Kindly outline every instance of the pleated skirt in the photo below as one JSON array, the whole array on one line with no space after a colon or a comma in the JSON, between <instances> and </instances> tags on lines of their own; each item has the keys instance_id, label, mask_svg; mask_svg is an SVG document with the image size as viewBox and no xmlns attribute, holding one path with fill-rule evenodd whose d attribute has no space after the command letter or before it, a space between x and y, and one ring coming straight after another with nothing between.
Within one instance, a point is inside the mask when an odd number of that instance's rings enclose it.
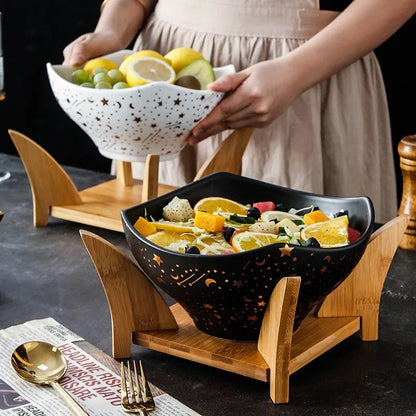
<instances>
[{"instance_id":1,"label":"pleated skirt","mask_svg":"<svg viewBox=\"0 0 416 416\"><path fill-rule=\"evenodd\" d=\"M385 222L397 215L396 182L388 107L381 70L374 53L370 53L330 78L306 91L277 119L266 127L255 129L243 158L241 175L295 189L332 196L369 196L375 205L376 221ZM338 16L337 12L319 10L319 0L159 0L153 13L137 38L135 49L154 49L164 54L176 47L192 47L201 52L215 67L233 63L237 71L259 62L284 55L308 40ZM178 157L160 164L160 182L177 186L191 182L203 162L212 155L230 131L207 139L195 146L187 146ZM133 175L142 178L143 164L133 163Z\"/></svg>"}]
</instances>

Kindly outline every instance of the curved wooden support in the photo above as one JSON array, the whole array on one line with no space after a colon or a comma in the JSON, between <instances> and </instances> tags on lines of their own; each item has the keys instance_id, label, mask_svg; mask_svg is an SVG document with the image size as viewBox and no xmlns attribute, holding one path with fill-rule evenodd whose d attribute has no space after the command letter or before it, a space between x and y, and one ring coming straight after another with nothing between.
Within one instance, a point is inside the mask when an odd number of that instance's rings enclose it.
<instances>
[{"instance_id":1,"label":"curved wooden support","mask_svg":"<svg viewBox=\"0 0 416 416\"><path fill-rule=\"evenodd\" d=\"M206 161L195 176L194 181L215 172L227 172L236 174L240 174L243 154L249 142L253 132L253 128L245 128L237 130L232 133L223 141L218 149L211 158Z\"/></svg>"},{"instance_id":2,"label":"curved wooden support","mask_svg":"<svg viewBox=\"0 0 416 416\"><path fill-rule=\"evenodd\" d=\"M131 353L132 333L136 331L142 331L160 329L176 329L178 326L168 306L160 294L153 285L130 259L114 246L102 238L88 231L80 230L81 237L94 264L102 283L110 309L112 324L112 339L113 357L118 358L130 357Z\"/></svg>"},{"instance_id":3,"label":"curved wooden support","mask_svg":"<svg viewBox=\"0 0 416 416\"><path fill-rule=\"evenodd\" d=\"M293 334L293 326L301 279L292 276L281 279L274 289L263 318L258 343L234 341L213 337L197 329L187 312L177 303L169 307L152 283L144 276L133 261L108 242L92 233L81 230L81 236L94 263L102 282L111 312L113 345L113 356L119 359L130 356L132 343L158 351L270 383L270 397L274 403L287 403L289 399L289 376L345 339L361 330L362 340L376 340L378 336L378 313L382 287L396 249L408 223L408 216L400 216L389 222L373 234L362 258L352 273L323 303L318 317L311 314L306 317L299 328Z\"/></svg>"},{"instance_id":4,"label":"curved wooden support","mask_svg":"<svg viewBox=\"0 0 416 416\"><path fill-rule=\"evenodd\" d=\"M47 226L49 216L123 232L120 216L120 210L147 201L176 188L158 183L159 167L159 155L147 155L143 182L133 178L131 162L117 161L117 178L78 192L77 188L64 170L48 153L37 144L26 136L14 130L8 131L20 155L28 175L31 186L34 212L33 218L34 226ZM224 141L220 145L217 151L201 168L194 180L218 171L222 171L240 174L243 154L252 134L252 129L242 129L235 131Z\"/></svg>"},{"instance_id":5,"label":"curved wooden support","mask_svg":"<svg viewBox=\"0 0 416 416\"><path fill-rule=\"evenodd\" d=\"M269 301L262 323L258 344L258 349L268 365L270 369L270 397L274 403L287 403L289 400L289 367L291 355L293 328L295 314L301 279L300 277L287 277L280 280L276 286Z\"/></svg>"},{"instance_id":6,"label":"curved wooden support","mask_svg":"<svg viewBox=\"0 0 416 416\"><path fill-rule=\"evenodd\" d=\"M383 285L395 253L407 227L409 220L408 215L402 215L393 219L374 232L361 259L348 278L327 297L318 311L318 317L361 316L361 328L360 335L363 341L378 340L378 323L380 299Z\"/></svg>"},{"instance_id":7,"label":"curved wooden support","mask_svg":"<svg viewBox=\"0 0 416 416\"><path fill-rule=\"evenodd\" d=\"M52 205L75 205L83 203L76 187L70 178L53 157L31 139L24 135L14 130L9 130L9 134L20 156L28 175L31 186L33 200L34 218L34 226L46 226L48 221L49 209Z\"/></svg>"}]
</instances>

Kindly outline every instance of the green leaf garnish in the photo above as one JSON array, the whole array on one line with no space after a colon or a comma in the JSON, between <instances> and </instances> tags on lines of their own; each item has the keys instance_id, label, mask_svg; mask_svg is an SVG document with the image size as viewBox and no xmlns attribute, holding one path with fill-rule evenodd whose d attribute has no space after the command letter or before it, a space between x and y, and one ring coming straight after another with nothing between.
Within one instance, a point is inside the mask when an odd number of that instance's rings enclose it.
<instances>
[{"instance_id":1,"label":"green leaf garnish","mask_svg":"<svg viewBox=\"0 0 416 416\"><path fill-rule=\"evenodd\" d=\"M230 214L229 220L237 223L244 224L253 224L257 221L252 217L242 216L236 214L232 214L231 216Z\"/></svg>"}]
</instances>

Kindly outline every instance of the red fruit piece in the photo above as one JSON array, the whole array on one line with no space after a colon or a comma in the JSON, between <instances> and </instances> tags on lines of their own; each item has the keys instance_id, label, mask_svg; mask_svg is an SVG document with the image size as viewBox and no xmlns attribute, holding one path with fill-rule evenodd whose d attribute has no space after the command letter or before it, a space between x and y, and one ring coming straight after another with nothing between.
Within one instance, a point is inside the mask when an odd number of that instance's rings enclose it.
<instances>
[{"instance_id":1,"label":"red fruit piece","mask_svg":"<svg viewBox=\"0 0 416 416\"><path fill-rule=\"evenodd\" d=\"M259 202L253 203L253 207L257 208L260 212L261 213L265 212L266 211L271 211L275 210L275 203L271 201L265 201L263 202Z\"/></svg>"},{"instance_id":2,"label":"red fruit piece","mask_svg":"<svg viewBox=\"0 0 416 416\"><path fill-rule=\"evenodd\" d=\"M348 236L350 243L351 244L358 240L359 239L361 235L360 231L354 229L350 227L348 227Z\"/></svg>"},{"instance_id":3,"label":"red fruit piece","mask_svg":"<svg viewBox=\"0 0 416 416\"><path fill-rule=\"evenodd\" d=\"M230 242L228 243L232 244L232 240L235 235L246 231L242 230L238 230L238 229L234 231L230 239Z\"/></svg>"}]
</instances>

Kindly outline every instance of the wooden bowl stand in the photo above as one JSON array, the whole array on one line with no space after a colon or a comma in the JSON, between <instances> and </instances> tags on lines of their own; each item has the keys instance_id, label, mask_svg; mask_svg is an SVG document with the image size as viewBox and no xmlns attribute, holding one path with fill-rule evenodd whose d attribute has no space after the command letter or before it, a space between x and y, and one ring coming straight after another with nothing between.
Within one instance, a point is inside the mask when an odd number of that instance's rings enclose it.
<instances>
[{"instance_id":1,"label":"wooden bowl stand","mask_svg":"<svg viewBox=\"0 0 416 416\"><path fill-rule=\"evenodd\" d=\"M133 179L131 163L127 162L117 161L117 174L116 178L81 191L78 190L73 182L65 171L49 153L28 137L14 130L9 130L10 136L20 156L27 173L31 185L33 204L33 222L35 227L47 226L48 216L116 231L123 232L120 214L121 210L138 204L175 189L175 187L158 183L159 163L159 155L149 155L146 160L144 180ZM239 174L242 160L242 156L251 137L252 129L247 128L233 131L220 146L211 158L206 161L196 175L194 180L215 172L221 171Z\"/></svg>"},{"instance_id":2,"label":"wooden bowl stand","mask_svg":"<svg viewBox=\"0 0 416 416\"><path fill-rule=\"evenodd\" d=\"M408 139L402 150L401 166L409 172L405 179L404 201L398 216L374 232L361 260L346 280L327 296L319 309L305 319L297 331L293 332L293 324L301 277L286 277L279 282L273 292L263 319L258 342L237 342L216 338L198 330L189 316L179 304L168 305L158 291L132 260L107 241L89 231L81 230L81 237L91 257L103 285L111 313L113 356L118 359L131 356L131 343L270 383L270 397L274 403L287 403L289 399L289 376L358 331L363 341L378 340L378 319L381 294L386 276L399 243L405 248L416 249L414 227L405 235L410 220L414 221L416 217L413 191L416 141ZM148 155L143 182L133 179L129 162L117 162L117 178L79 192L61 166L42 148L23 134L10 129L9 133L19 153L30 180L34 212L34 226L47 226L49 216L108 229L123 232L120 215L121 210L175 189L170 186L158 184L159 156ZM232 133L199 171L195 179L219 171L239 173L242 155L252 134L252 129L242 129ZM406 158L410 154L410 163Z\"/></svg>"},{"instance_id":3,"label":"wooden bowl stand","mask_svg":"<svg viewBox=\"0 0 416 416\"><path fill-rule=\"evenodd\" d=\"M130 356L132 343L158 351L270 383L270 397L274 403L287 403L289 399L289 376L345 339L359 331L362 341L378 340L378 321L380 298L385 279L395 252L408 224L408 215L401 215L374 232L362 258L349 277L327 297L317 312L306 317L297 331L293 333L293 324L301 277L285 277L279 282L273 292L263 319L258 342L236 342L213 337L197 329L184 309L177 303L169 307L159 292L130 258L104 239L88 231L80 230L81 237L100 277L108 301L112 323L112 348L114 358L125 358Z\"/></svg>"}]
</instances>

